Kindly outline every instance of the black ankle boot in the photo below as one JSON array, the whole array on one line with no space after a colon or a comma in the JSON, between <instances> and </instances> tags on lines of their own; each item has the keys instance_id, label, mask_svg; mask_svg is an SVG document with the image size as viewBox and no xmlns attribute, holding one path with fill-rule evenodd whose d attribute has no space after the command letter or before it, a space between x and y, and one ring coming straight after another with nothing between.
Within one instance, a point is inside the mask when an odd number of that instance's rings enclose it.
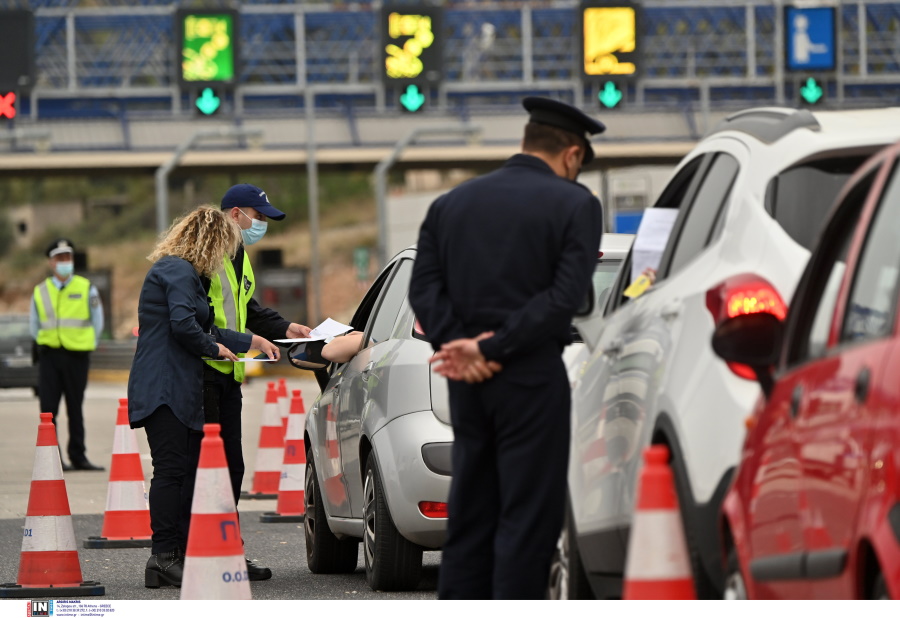
<instances>
[{"instance_id":1,"label":"black ankle boot","mask_svg":"<svg viewBox=\"0 0 900 618\"><path fill-rule=\"evenodd\" d=\"M152 555L148 561L145 570L145 587L152 588L158 588L164 585L171 585L180 588L183 576L184 558L182 553L177 549L170 552L165 552Z\"/></svg>"}]
</instances>

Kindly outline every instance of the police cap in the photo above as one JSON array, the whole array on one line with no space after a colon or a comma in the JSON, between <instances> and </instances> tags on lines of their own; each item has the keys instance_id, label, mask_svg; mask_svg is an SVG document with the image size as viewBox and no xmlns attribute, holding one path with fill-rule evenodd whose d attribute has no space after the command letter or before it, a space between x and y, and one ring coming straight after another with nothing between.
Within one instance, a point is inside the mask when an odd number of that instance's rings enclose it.
<instances>
[{"instance_id":1,"label":"police cap","mask_svg":"<svg viewBox=\"0 0 900 618\"><path fill-rule=\"evenodd\" d=\"M551 126L576 134L585 140L586 148L583 164L586 165L594 159L594 153L588 136L603 133L606 128L604 124L588 116L580 110L563 102L543 97L532 96L523 99L523 106L530 114L529 121Z\"/></svg>"},{"instance_id":2,"label":"police cap","mask_svg":"<svg viewBox=\"0 0 900 618\"><path fill-rule=\"evenodd\" d=\"M53 241L46 249L46 256L51 257L64 253L74 253L74 244L68 239L64 238L60 238Z\"/></svg>"},{"instance_id":3,"label":"police cap","mask_svg":"<svg viewBox=\"0 0 900 618\"><path fill-rule=\"evenodd\" d=\"M265 192L258 187L253 185L244 183L232 186L224 195L221 202L221 209L226 210L235 207L239 208L244 207L254 208L258 212L270 219L279 221L285 218L285 213L277 209L271 205Z\"/></svg>"}]
</instances>

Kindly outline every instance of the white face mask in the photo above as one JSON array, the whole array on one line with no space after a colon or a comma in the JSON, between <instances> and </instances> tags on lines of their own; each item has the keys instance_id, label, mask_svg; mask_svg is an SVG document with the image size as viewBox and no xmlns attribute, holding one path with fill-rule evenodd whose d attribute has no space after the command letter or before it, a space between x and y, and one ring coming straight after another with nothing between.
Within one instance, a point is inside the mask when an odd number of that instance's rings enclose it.
<instances>
[{"instance_id":1,"label":"white face mask","mask_svg":"<svg viewBox=\"0 0 900 618\"><path fill-rule=\"evenodd\" d=\"M251 227L247 229L241 229L241 234L244 245L250 245L254 244L263 238L267 230L267 222L251 218L239 209L240 212L251 221Z\"/></svg>"},{"instance_id":2,"label":"white face mask","mask_svg":"<svg viewBox=\"0 0 900 618\"><path fill-rule=\"evenodd\" d=\"M71 260L66 262L58 262L55 267L55 272L60 278L65 279L72 275L74 268L74 264Z\"/></svg>"}]
</instances>

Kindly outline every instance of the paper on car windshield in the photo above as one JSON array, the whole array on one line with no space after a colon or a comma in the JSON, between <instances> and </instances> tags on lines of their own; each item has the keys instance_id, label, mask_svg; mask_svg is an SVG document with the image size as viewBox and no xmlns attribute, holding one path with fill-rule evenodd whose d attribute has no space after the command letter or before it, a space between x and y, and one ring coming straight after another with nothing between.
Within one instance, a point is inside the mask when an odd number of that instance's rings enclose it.
<instances>
[{"instance_id":1,"label":"paper on car windshield","mask_svg":"<svg viewBox=\"0 0 900 618\"><path fill-rule=\"evenodd\" d=\"M323 340L340 335L352 330L351 326L338 322L328 317L327 319L310 331L310 337L305 338L279 339L273 341L280 343L293 343L315 341Z\"/></svg>"},{"instance_id":2,"label":"paper on car windshield","mask_svg":"<svg viewBox=\"0 0 900 618\"><path fill-rule=\"evenodd\" d=\"M673 208L648 208L644 212L634 240L631 255L631 281L636 280L648 267L657 270L674 224L678 214L678 210Z\"/></svg>"}]
</instances>

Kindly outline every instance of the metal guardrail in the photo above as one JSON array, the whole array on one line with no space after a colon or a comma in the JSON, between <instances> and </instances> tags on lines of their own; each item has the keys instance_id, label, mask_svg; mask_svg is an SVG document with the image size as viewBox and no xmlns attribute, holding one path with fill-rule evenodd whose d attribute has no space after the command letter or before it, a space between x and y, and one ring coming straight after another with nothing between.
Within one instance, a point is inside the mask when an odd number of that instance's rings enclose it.
<instances>
[{"instance_id":1,"label":"metal guardrail","mask_svg":"<svg viewBox=\"0 0 900 618\"><path fill-rule=\"evenodd\" d=\"M109 340L102 340L97 348L91 355L91 370L130 370L135 352L136 346L136 339L132 339L127 341Z\"/></svg>"}]
</instances>

